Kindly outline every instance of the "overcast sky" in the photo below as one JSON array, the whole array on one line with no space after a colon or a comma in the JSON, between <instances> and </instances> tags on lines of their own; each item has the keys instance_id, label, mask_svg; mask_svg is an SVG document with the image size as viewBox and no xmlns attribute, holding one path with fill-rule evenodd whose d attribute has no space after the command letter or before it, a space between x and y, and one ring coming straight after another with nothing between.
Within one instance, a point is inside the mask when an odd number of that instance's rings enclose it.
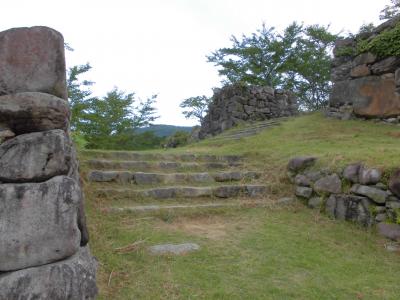
<instances>
[{"instance_id":1,"label":"overcast sky","mask_svg":"<svg viewBox=\"0 0 400 300\"><path fill-rule=\"evenodd\" d=\"M192 96L203 95L212 96L211 88L221 85L216 67L206 61L205 56L218 48L230 46L229 36L254 33L264 21L267 26L282 29L293 21L315 24L331 25L333 32L348 31L355 32L364 23L373 22L377 25L379 12L390 0L212 0L70 0L66 1L54 0L12 0L3 2L0 30L16 27L40 25L52 27L63 34L66 42L76 50L67 54L67 67L88 62L94 67L87 76L96 83L93 89L95 95L101 96L115 86L127 92L135 92L141 99L154 94L159 94L157 104L158 112L161 117L156 123L180 125L192 125L196 121L186 120L182 115L178 104L184 99Z\"/></svg>"}]
</instances>

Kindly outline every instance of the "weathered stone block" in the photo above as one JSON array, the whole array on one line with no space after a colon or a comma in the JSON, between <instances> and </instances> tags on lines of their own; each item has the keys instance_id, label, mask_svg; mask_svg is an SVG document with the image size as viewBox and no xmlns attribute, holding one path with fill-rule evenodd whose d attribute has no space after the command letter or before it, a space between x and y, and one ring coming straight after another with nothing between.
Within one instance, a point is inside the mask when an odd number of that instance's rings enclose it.
<instances>
[{"instance_id":1,"label":"weathered stone block","mask_svg":"<svg viewBox=\"0 0 400 300\"><path fill-rule=\"evenodd\" d=\"M397 70L396 69L400 67L400 57L389 57L373 64L370 68L372 73L376 75L379 75L387 73L393 73Z\"/></svg>"},{"instance_id":2,"label":"weathered stone block","mask_svg":"<svg viewBox=\"0 0 400 300\"><path fill-rule=\"evenodd\" d=\"M20 135L1 144L0 147L0 181L17 183L28 182L37 182L44 181L58 175L67 175L71 164L71 142L64 131L60 130L50 130L52 131L39 132Z\"/></svg>"},{"instance_id":3,"label":"weathered stone block","mask_svg":"<svg viewBox=\"0 0 400 300\"><path fill-rule=\"evenodd\" d=\"M359 171L362 165L359 163L355 163L357 164L352 164L345 167L343 171L343 177L353 183L358 183L359 181Z\"/></svg>"},{"instance_id":4,"label":"weathered stone block","mask_svg":"<svg viewBox=\"0 0 400 300\"><path fill-rule=\"evenodd\" d=\"M98 182L116 182L124 184L132 183L134 175L131 172L127 171L102 171L94 170L89 173L88 178L89 181Z\"/></svg>"},{"instance_id":5,"label":"weathered stone block","mask_svg":"<svg viewBox=\"0 0 400 300\"><path fill-rule=\"evenodd\" d=\"M396 89L394 79L387 78L383 78L376 76L369 76L346 81L337 82L334 84L330 98L330 106L337 107L347 104L352 105L355 114L360 116L369 117L385 117L396 116L400 114L400 96L396 94Z\"/></svg>"},{"instance_id":6,"label":"weathered stone block","mask_svg":"<svg viewBox=\"0 0 400 300\"><path fill-rule=\"evenodd\" d=\"M297 186L295 190L295 194L296 196L308 199L310 198L313 192L313 189L309 187L307 187Z\"/></svg>"},{"instance_id":7,"label":"weathered stone block","mask_svg":"<svg viewBox=\"0 0 400 300\"><path fill-rule=\"evenodd\" d=\"M392 240L400 241L400 225L396 224L392 224L380 223L377 225L378 233L385 237Z\"/></svg>"},{"instance_id":8,"label":"weathered stone block","mask_svg":"<svg viewBox=\"0 0 400 300\"><path fill-rule=\"evenodd\" d=\"M21 92L41 92L51 94L67 100L66 73L64 47L64 41L62 35L56 31L47 27L37 26L29 28L15 28L0 32L0 95L11 94Z\"/></svg>"},{"instance_id":9,"label":"weathered stone block","mask_svg":"<svg viewBox=\"0 0 400 300\"><path fill-rule=\"evenodd\" d=\"M346 80L351 78L351 72L353 65L351 61L344 64L340 65L336 67L331 70L331 80L334 81L341 81Z\"/></svg>"},{"instance_id":10,"label":"weathered stone block","mask_svg":"<svg viewBox=\"0 0 400 300\"><path fill-rule=\"evenodd\" d=\"M294 179L294 183L299 186L301 186L310 187L312 182L311 181L308 177L302 174L297 174Z\"/></svg>"},{"instance_id":11,"label":"weathered stone block","mask_svg":"<svg viewBox=\"0 0 400 300\"><path fill-rule=\"evenodd\" d=\"M315 182L314 186L314 190L320 195L325 194L329 194L333 193L334 194L338 194L342 192L342 185L340 177L336 174L332 174L324 177Z\"/></svg>"},{"instance_id":12,"label":"weathered stone block","mask_svg":"<svg viewBox=\"0 0 400 300\"><path fill-rule=\"evenodd\" d=\"M377 58L375 54L368 52L366 53L364 53L360 54L354 58L353 63L354 66L371 64L375 62Z\"/></svg>"},{"instance_id":13,"label":"weathered stone block","mask_svg":"<svg viewBox=\"0 0 400 300\"><path fill-rule=\"evenodd\" d=\"M77 210L81 195L77 182L66 176L57 176L50 180L42 183L8 184L0 184L0 271L16 270L50 263L73 255L79 248L81 237L77 222Z\"/></svg>"},{"instance_id":14,"label":"weathered stone block","mask_svg":"<svg viewBox=\"0 0 400 300\"><path fill-rule=\"evenodd\" d=\"M389 188L392 193L398 197L400 197L400 169L399 169L394 172L393 173L390 178L389 183Z\"/></svg>"},{"instance_id":15,"label":"weathered stone block","mask_svg":"<svg viewBox=\"0 0 400 300\"><path fill-rule=\"evenodd\" d=\"M362 65L358 65L352 68L350 74L350 76L354 78L358 77L362 77L367 76L371 74L371 72L368 66L364 64Z\"/></svg>"},{"instance_id":16,"label":"weathered stone block","mask_svg":"<svg viewBox=\"0 0 400 300\"><path fill-rule=\"evenodd\" d=\"M371 226L372 218L369 207L371 203L367 198L353 195L341 194L332 194L326 202L325 207L325 211L330 217L335 218L340 220L344 220L356 222L368 227L370 224Z\"/></svg>"},{"instance_id":17,"label":"weathered stone block","mask_svg":"<svg viewBox=\"0 0 400 300\"><path fill-rule=\"evenodd\" d=\"M67 131L69 124L70 112L68 104L65 100L45 93L30 92L0 96L0 123L6 124L14 133L19 134L56 129L60 129Z\"/></svg>"},{"instance_id":18,"label":"weathered stone block","mask_svg":"<svg viewBox=\"0 0 400 300\"><path fill-rule=\"evenodd\" d=\"M52 299L56 300L67 299L77 299L86 300L95 299L97 294L96 277L97 262L90 254L88 247L79 248L78 253L67 259L38 267L29 268L13 272L0 273L0 299L5 300L36 299Z\"/></svg>"},{"instance_id":19,"label":"weathered stone block","mask_svg":"<svg viewBox=\"0 0 400 300\"><path fill-rule=\"evenodd\" d=\"M294 172L298 172L303 170L314 165L317 159L316 157L295 157L291 159L290 160L287 166L287 168L288 170Z\"/></svg>"},{"instance_id":20,"label":"weathered stone block","mask_svg":"<svg viewBox=\"0 0 400 300\"><path fill-rule=\"evenodd\" d=\"M380 181L382 176L382 172L380 170L376 169L370 169L362 167L361 167L359 171L359 182L362 184L367 185L372 184L376 184Z\"/></svg>"},{"instance_id":21,"label":"weathered stone block","mask_svg":"<svg viewBox=\"0 0 400 300\"><path fill-rule=\"evenodd\" d=\"M389 195L386 191L382 191L381 189L369 186L368 186L356 184L352 186L351 191L353 193L360 195L365 196L377 203L380 204L384 204L386 201Z\"/></svg>"}]
</instances>

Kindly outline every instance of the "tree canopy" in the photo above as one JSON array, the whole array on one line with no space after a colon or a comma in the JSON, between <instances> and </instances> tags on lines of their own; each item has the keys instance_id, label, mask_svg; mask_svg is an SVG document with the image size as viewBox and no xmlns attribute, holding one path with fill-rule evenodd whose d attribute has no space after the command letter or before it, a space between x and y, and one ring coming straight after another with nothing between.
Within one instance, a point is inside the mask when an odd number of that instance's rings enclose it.
<instances>
[{"instance_id":1,"label":"tree canopy","mask_svg":"<svg viewBox=\"0 0 400 300\"><path fill-rule=\"evenodd\" d=\"M386 20L392 18L397 15L400 11L400 0L390 0L391 5L387 5L381 10L379 18L382 20Z\"/></svg>"},{"instance_id":2,"label":"tree canopy","mask_svg":"<svg viewBox=\"0 0 400 300\"><path fill-rule=\"evenodd\" d=\"M187 119L192 118L196 119L201 123L208 110L208 106L211 102L212 99L207 97L203 95L204 96L201 96L191 97L184 100L180 105L180 107L184 109L183 114Z\"/></svg>"},{"instance_id":3,"label":"tree canopy","mask_svg":"<svg viewBox=\"0 0 400 300\"><path fill-rule=\"evenodd\" d=\"M337 35L330 33L328 27L317 25L306 26L293 22L280 35L273 27L269 28L264 24L254 33L248 36L244 35L240 38L231 36L232 46L216 50L207 57L208 61L219 67L219 73L223 78L223 84L231 84L239 82L245 84L264 85L292 90L298 97L301 108L311 110L318 109L326 105L331 87L330 78L330 64L331 58L330 53Z\"/></svg>"},{"instance_id":4,"label":"tree canopy","mask_svg":"<svg viewBox=\"0 0 400 300\"><path fill-rule=\"evenodd\" d=\"M149 125L157 118L154 104L156 100L156 95L154 95L144 101L140 99L136 99L134 93L126 93L115 87L103 97L93 97L90 88L94 83L87 80L80 80L80 76L88 72L91 68L90 64L75 66L69 69L67 82L68 86L70 108L72 113L71 122L71 128L74 132L74 137L82 142L83 138L88 148L115 149L144 149L160 145L163 139L156 137L153 133L139 134L135 132L137 128Z\"/></svg>"}]
</instances>

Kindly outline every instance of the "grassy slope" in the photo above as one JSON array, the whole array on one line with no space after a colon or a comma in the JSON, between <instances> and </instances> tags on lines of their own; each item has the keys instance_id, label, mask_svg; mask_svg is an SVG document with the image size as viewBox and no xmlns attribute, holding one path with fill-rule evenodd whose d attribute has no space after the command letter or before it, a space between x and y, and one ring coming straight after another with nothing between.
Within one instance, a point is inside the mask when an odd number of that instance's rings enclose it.
<instances>
[{"instance_id":1,"label":"grassy slope","mask_svg":"<svg viewBox=\"0 0 400 300\"><path fill-rule=\"evenodd\" d=\"M142 216L107 214L100 209L110 204L102 200L91 197L90 185L86 187L88 217L92 236L91 248L100 261L99 282L101 293L100 299L398 299L398 279L400 275L400 255L384 251L382 246L383 240L374 233L347 223L333 221L318 213L301 206L288 209L269 208L265 209L223 210L213 216L198 214L186 217L177 217L166 213L157 218L146 218ZM266 131L259 135L241 140L221 143L210 140L171 152L201 152L221 154L246 154L251 164L269 172L267 178L279 186L273 198L291 193L284 179L284 167L290 157L297 155L317 155L323 165L343 164L347 162L364 161L369 165L387 167L399 165L400 159L398 152L400 148L399 127L356 121L344 122L324 119L321 115L310 115L291 120L280 127ZM203 247L198 253L177 257L152 257L144 250L147 246L159 243L189 241L198 243ZM126 254L116 253L115 248L125 246L139 240L144 241L136 250Z\"/></svg>"},{"instance_id":2,"label":"grassy slope","mask_svg":"<svg viewBox=\"0 0 400 300\"><path fill-rule=\"evenodd\" d=\"M363 161L370 165L383 167L387 166L400 165L400 156L398 155L400 147L400 127L384 124L378 124L368 121L355 120L350 122L324 118L321 114L317 113L292 119L281 126L267 130L256 136L245 138L238 141L228 141L218 142L211 139L182 149L180 151L212 152L218 154L226 154L231 153L247 155L250 159L259 161L275 167L285 165L290 157L301 155L317 155L323 163L329 165L340 165L350 162Z\"/></svg>"}]
</instances>

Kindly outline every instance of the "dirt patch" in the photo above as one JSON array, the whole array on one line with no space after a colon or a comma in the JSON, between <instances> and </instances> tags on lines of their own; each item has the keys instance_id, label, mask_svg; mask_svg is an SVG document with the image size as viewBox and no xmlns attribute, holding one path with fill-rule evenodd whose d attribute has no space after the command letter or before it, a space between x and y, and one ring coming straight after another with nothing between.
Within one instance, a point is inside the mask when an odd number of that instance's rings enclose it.
<instances>
[{"instance_id":1,"label":"dirt patch","mask_svg":"<svg viewBox=\"0 0 400 300\"><path fill-rule=\"evenodd\" d=\"M243 221L238 222L234 220L221 217L213 216L208 217L204 217L192 219L190 218L180 218L171 223L167 223L163 222L156 226L164 230L177 231L181 231L188 234L207 238L213 240L218 240L223 239L227 237L235 231L242 230L249 226Z\"/></svg>"}]
</instances>

